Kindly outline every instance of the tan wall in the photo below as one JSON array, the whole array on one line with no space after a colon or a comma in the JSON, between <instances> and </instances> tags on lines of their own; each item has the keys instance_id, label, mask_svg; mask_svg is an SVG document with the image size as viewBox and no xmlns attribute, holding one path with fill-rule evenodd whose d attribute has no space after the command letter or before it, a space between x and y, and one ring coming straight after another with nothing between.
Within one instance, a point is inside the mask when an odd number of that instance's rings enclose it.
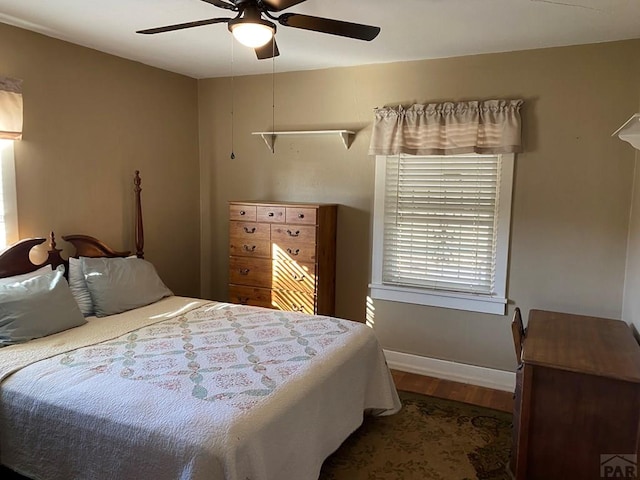
<instances>
[{"instance_id":1,"label":"tan wall","mask_svg":"<svg viewBox=\"0 0 640 480\"><path fill-rule=\"evenodd\" d=\"M640 332L640 150L635 152L635 163L633 197L629 225L629 235L628 239L626 273L624 289L623 319L635 327L636 332ZM639 103L637 112L640 112L640 105ZM640 79L637 84L640 85ZM631 149L632 145L627 147Z\"/></svg>"},{"instance_id":2,"label":"tan wall","mask_svg":"<svg viewBox=\"0 0 640 480\"><path fill-rule=\"evenodd\" d=\"M337 316L364 320L370 265L370 237L374 174L374 162L367 154L374 106L450 100L501 98L524 98L523 115L525 153L518 155L515 176L508 297L526 313L532 308L551 309L620 318L621 313L634 154L626 145L609 136L639 104L640 40L604 44L319 71L278 74L275 79L275 127L281 130L348 128L360 131L349 151L335 138L278 138L274 155L251 132L272 128L272 78L268 76L241 77L233 81L234 113L233 131L235 160L231 160L231 79L211 79L199 81L203 249L212 253L203 257L203 294L218 299L227 299L227 201L241 199L311 200L339 203L338 233ZM508 316L485 315L388 302L375 301L375 329L385 349L511 371L515 363Z\"/></svg>"},{"instance_id":3,"label":"tan wall","mask_svg":"<svg viewBox=\"0 0 640 480\"><path fill-rule=\"evenodd\" d=\"M117 249L133 249L133 204L132 181L134 169L142 172L147 258L154 263L167 284L177 293L197 295L199 288L199 219L197 105L197 84L194 79L170 73L6 25L0 23L0 75L24 79L24 139L15 144L19 229L21 238L46 235L53 229L57 234L84 233L99 237Z\"/></svg>"}]
</instances>

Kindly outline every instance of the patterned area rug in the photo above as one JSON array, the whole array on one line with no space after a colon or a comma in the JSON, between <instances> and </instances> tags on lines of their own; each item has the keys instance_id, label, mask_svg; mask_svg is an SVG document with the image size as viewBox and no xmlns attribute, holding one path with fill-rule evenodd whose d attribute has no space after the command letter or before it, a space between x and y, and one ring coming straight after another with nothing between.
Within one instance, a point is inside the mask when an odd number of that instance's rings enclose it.
<instances>
[{"instance_id":1,"label":"patterned area rug","mask_svg":"<svg viewBox=\"0 0 640 480\"><path fill-rule=\"evenodd\" d=\"M398 414L386 417L366 417L364 423L323 465L320 480L507 480L512 477L507 473L511 443L511 414L472 405L406 392L399 392L404 407Z\"/></svg>"}]
</instances>

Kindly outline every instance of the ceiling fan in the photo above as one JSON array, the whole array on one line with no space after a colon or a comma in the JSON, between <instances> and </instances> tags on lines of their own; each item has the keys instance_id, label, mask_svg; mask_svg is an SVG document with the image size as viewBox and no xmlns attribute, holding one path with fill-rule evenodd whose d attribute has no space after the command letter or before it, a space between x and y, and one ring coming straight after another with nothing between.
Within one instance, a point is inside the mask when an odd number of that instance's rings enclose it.
<instances>
[{"instance_id":1,"label":"ceiling fan","mask_svg":"<svg viewBox=\"0 0 640 480\"><path fill-rule=\"evenodd\" d=\"M140 34L154 34L219 23L227 23L229 29L237 40L245 45L255 49L258 59L266 59L278 56L279 52L274 36L276 31L276 24L262 17L273 20L283 26L324 33L368 41L372 40L381 32L379 27L293 13L285 13L275 17L271 12L280 12L307 0L200 0L218 7L238 13L234 18L214 18L160 27L136 31Z\"/></svg>"}]
</instances>

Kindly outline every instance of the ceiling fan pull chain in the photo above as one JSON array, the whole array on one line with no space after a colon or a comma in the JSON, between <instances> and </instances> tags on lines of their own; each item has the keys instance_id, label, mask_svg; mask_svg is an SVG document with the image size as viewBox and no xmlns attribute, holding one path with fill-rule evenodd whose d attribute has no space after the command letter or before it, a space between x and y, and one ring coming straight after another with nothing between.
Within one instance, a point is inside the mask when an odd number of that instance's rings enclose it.
<instances>
[{"instance_id":1,"label":"ceiling fan pull chain","mask_svg":"<svg viewBox=\"0 0 640 480\"><path fill-rule=\"evenodd\" d=\"M272 132L276 132L275 119L275 48L276 42L275 44L275 37L272 43L272 101ZM272 144L272 153L275 153L275 140Z\"/></svg>"},{"instance_id":2,"label":"ceiling fan pull chain","mask_svg":"<svg viewBox=\"0 0 640 480\"><path fill-rule=\"evenodd\" d=\"M230 159L233 160L235 159L234 146L234 102L235 98L234 91L234 42L232 39L231 44L231 150Z\"/></svg>"}]
</instances>

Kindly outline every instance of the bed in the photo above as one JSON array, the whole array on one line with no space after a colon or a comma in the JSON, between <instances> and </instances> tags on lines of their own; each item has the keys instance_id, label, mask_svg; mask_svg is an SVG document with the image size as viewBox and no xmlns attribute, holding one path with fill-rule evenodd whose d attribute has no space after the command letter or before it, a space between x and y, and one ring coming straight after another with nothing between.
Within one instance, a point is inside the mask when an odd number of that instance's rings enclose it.
<instances>
[{"instance_id":1,"label":"bed","mask_svg":"<svg viewBox=\"0 0 640 480\"><path fill-rule=\"evenodd\" d=\"M116 313L104 307L111 287L135 290L160 279L124 274L118 268L148 267L143 251L139 180L136 173L136 200L137 206L136 255L117 251L87 235L62 236L76 249L70 260L64 260L52 234L46 263L37 266L29 260L29 251L45 238L25 240L0 255L0 278L31 275L20 284L56 278L56 290L67 294L74 266L80 261L98 315L76 317L79 325L0 348L0 463L32 479L108 479L317 480L322 463L362 423L363 414L388 415L400 410L400 403L381 349L372 330L363 324L336 318L281 311L163 294L161 299ZM58 299L41 320L57 322ZM10 307L0 297L0 320ZM147 292L135 292L141 299ZM68 274L68 283L59 278Z\"/></svg>"}]
</instances>

